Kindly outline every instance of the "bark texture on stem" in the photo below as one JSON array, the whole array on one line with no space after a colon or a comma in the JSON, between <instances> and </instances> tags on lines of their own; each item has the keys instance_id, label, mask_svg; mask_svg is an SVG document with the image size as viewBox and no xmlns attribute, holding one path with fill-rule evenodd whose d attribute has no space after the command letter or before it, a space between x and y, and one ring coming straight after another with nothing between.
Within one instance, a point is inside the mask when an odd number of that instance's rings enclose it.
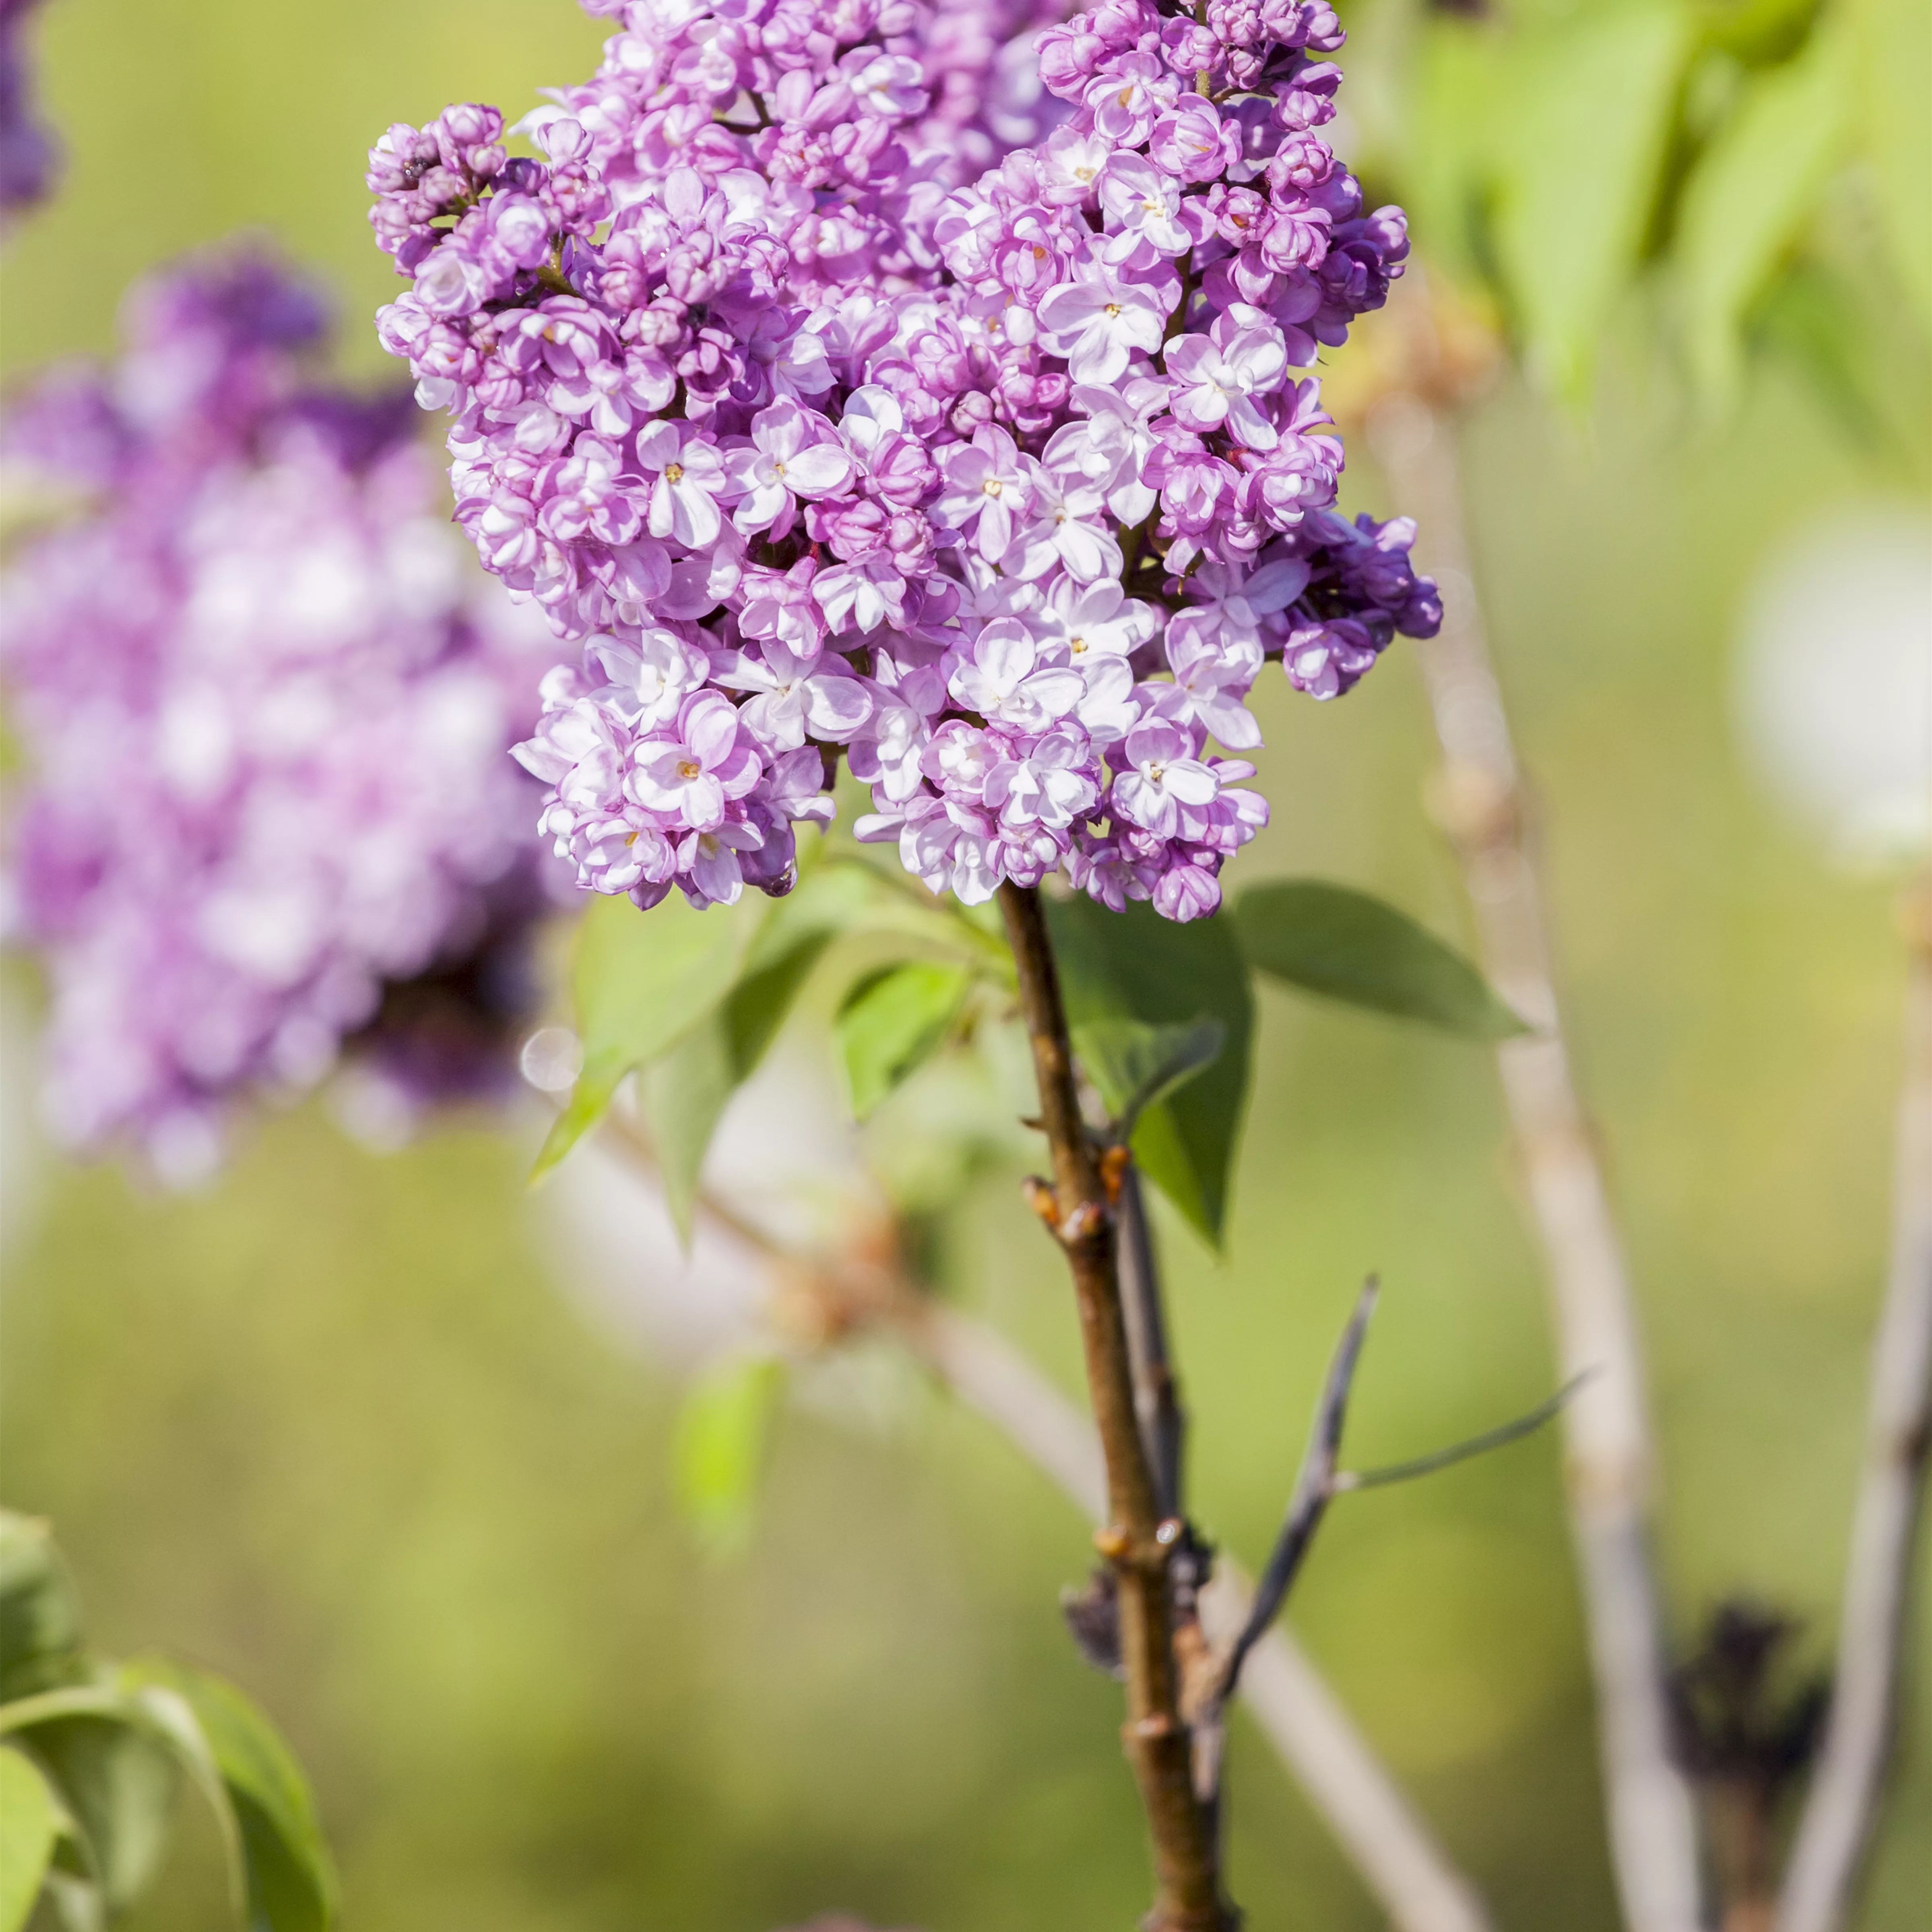
<instances>
[{"instance_id":1,"label":"bark texture on stem","mask_svg":"<svg viewBox=\"0 0 1932 1932\"><path fill-rule=\"evenodd\" d=\"M1616 1221L1573 1076L1555 988L1546 926L1514 744L1484 637L1463 530L1451 423L1419 392L1386 397L1370 419L1372 441L1396 497L1420 524L1418 556L1442 582L1446 616L1439 638L1417 646L1443 757L1431 802L1458 849L1478 922L1484 968L1502 994L1534 1030L1498 1047L1502 1079L1544 1257L1564 1378L1592 1372L1567 1412L1566 1459L1570 1514L1588 1624L1613 1866L1629 1932L1696 1932L1701 1922L1700 1878L1693 1796L1672 1755L1660 1607L1648 1540L1652 1456L1636 1309Z\"/></svg>"},{"instance_id":2,"label":"bark texture on stem","mask_svg":"<svg viewBox=\"0 0 1932 1932\"><path fill-rule=\"evenodd\" d=\"M1914 1550L1932 1438L1932 880L1908 900L1904 914L1911 950L1906 1002L1904 1074L1898 1118L1893 1244L1886 1294L1874 1343L1864 1453L1847 1568L1834 1676L1823 1744L1798 1829L1779 1904L1778 1932L1832 1932L1844 1922L1877 1813L1896 1720L1897 1691Z\"/></svg>"},{"instance_id":3,"label":"bark texture on stem","mask_svg":"<svg viewBox=\"0 0 1932 1932\"><path fill-rule=\"evenodd\" d=\"M1149 1932L1230 1932L1238 1921L1222 1895L1211 1822L1193 1792L1189 1732L1180 1716L1179 1674L1174 1652L1167 1560L1170 1544L1138 1415L1118 1267L1114 1210L1080 1112L1070 1040L1054 958L1037 891L1005 883L999 893L1033 1054L1041 1117L1053 1161L1052 1188L1036 1200L1066 1258L1075 1293L1088 1387L1106 1470L1108 1520L1096 1541L1114 1571L1129 1714L1123 1736L1147 1815L1154 1847L1157 1896L1145 1923Z\"/></svg>"}]
</instances>

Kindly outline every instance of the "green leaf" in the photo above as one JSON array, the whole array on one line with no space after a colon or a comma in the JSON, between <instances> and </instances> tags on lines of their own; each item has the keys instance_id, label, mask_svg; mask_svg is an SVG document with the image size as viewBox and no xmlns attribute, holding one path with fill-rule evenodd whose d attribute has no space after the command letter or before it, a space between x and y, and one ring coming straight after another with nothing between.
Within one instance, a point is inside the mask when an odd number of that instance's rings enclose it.
<instances>
[{"instance_id":1,"label":"green leaf","mask_svg":"<svg viewBox=\"0 0 1932 1932\"><path fill-rule=\"evenodd\" d=\"M742 1547L748 1537L774 1417L785 1383L784 1365L775 1358L761 1355L733 1358L712 1365L693 1384L680 1414L674 1448L674 1486L680 1505L700 1542L713 1554L728 1554Z\"/></svg>"},{"instance_id":2,"label":"green leaf","mask_svg":"<svg viewBox=\"0 0 1932 1932\"><path fill-rule=\"evenodd\" d=\"M1220 1021L1208 1018L1181 1024L1153 1024L1122 1017L1091 1020L1072 1030L1076 1054L1101 1094L1117 1133L1130 1137L1142 1112L1171 1095L1217 1059L1226 1041L1226 1029Z\"/></svg>"},{"instance_id":3,"label":"green leaf","mask_svg":"<svg viewBox=\"0 0 1932 1932\"><path fill-rule=\"evenodd\" d=\"M1678 0L1611 0L1529 28L1519 35L1496 124L1500 128L1495 229L1497 255L1532 368L1552 389L1575 404L1588 392L1598 336L1635 267L1649 220L1670 129L1676 92L1693 41L1691 16Z\"/></svg>"},{"instance_id":4,"label":"green leaf","mask_svg":"<svg viewBox=\"0 0 1932 1932\"><path fill-rule=\"evenodd\" d=\"M681 1242L688 1247L703 1166L718 1123L742 1078L731 1050L730 1030L722 1013L713 1013L668 1052L639 1070L638 1102L650 1130L668 1207Z\"/></svg>"},{"instance_id":5,"label":"green leaf","mask_svg":"<svg viewBox=\"0 0 1932 1932\"><path fill-rule=\"evenodd\" d=\"M17 1749L0 1746L0 1932L21 1932L34 1908L61 1828L62 1810L39 1768Z\"/></svg>"},{"instance_id":6,"label":"green leaf","mask_svg":"<svg viewBox=\"0 0 1932 1932\"><path fill-rule=\"evenodd\" d=\"M1739 105L1702 158L1685 188L1675 250L1682 281L1687 349L1693 373L1708 400L1721 407L1735 402L1742 365L1742 328L1746 315L1811 217L1821 190L1841 155L1848 130L1850 41L1842 34L1822 31L1800 57L1749 81Z\"/></svg>"},{"instance_id":7,"label":"green leaf","mask_svg":"<svg viewBox=\"0 0 1932 1932\"><path fill-rule=\"evenodd\" d=\"M879 916L885 890L866 868L833 861L808 871L793 892L769 908L746 951L739 978L716 1008L665 1053L641 1069L639 1096L656 1144L668 1207L681 1239L688 1243L703 1165L718 1121L736 1089L756 1070L824 950L841 933L868 926Z\"/></svg>"},{"instance_id":8,"label":"green leaf","mask_svg":"<svg viewBox=\"0 0 1932 1932\"><path fill-rule=\"evenodd\" d=\"M938 1048L955 1024L971 986L973 972L964 966L915 961L880 968L860 978L844 998L835 1021L835 1036L846 1074L854 1113L862 1120Z\"/></svg>"},{"instance_id":9,"label":"green leaf","mask_svg":"<svg viewBox=\"0 0 1932 1932\"><path fill-rule=\"evenodd\" d=\"M1875 177L1880 215L1893 266L1918 307L1922 322L1932 325L1932 116L1927 106L1927 76L1932 72L1932 13L1922 0L1856 0L1854 12L1857 46L1854 118Z\"/></svg>"},{"instance_id":10,"label":"green leaf","mask_svg":"<svg viewBox=\"0 0 1932 1932\"><path fill-rule=\"evenodd\" d=\"M1327 882L1300 880L1256 886L1244 893L1234 910L1244 950L1253 966L1300 988L1478 1040L1498 1040L1528 1030L1472 964L1404 914L1370 896Z\"/></svg>"},{"instance_id":11,"label":"green leaf","mask_svg":"<svg viewBox=\"0 0 1932 1932\"><path fill-rule=\"evenodd\" d=\"M645 914L623 898L594 896L577 932L571 979L585 1063L574 1088L538 1156L532 1179L547 1173L604 1113L622 1079L637 1067L662 1054L718 1006L733 986L768 902L749 893L737 905L696 910L676 895Z\"/></svg>"},{"instance_id":12,"label":"green leaf","mask_svg":"<svg viewBox=\"0 0 1932 1932\"><path fill-rule=\"evenodd\" d=\"M101 1714L54 1717L23 1726L19 1735L58 1796L72 1821L82 1863L110 1915L130 1906L152 1880L167 1846L178 1791L179 1772L175 1756L138 1711L117 1692L98 1696Z\"/></svg>"},{"instance_id":13,"label":"green leaf","mask_svg":"<svg viewBox=\"0 0 1932 1932\"><path fill-rule=\"evenodd\" d=\"M121 1676L174 1742L211 1796L224 1799L233 1826L232 1841L238 1850L250 1932L326 1932L334 1915L335 1883L332 1866L305 1780L292 1753L266 1715L238 1689L220 1678L164 1660L144 1660L122 1666Z\"/></svg>"},{"instance_id":14,"label":"green leaf","mask_svg":"<svg viewBox=\"0 0 1932 1932\"><path fill-rule=\"evenodd\" d=\"M1180 924L1161 919L1148 904L1133 904L1118 915L1084 897L1046 903L1070 1027L1084 1034L1096 1023L1126 1020L1162 1028L1210 1021L1222 1028L1223 1045L1216 1058L1177 1090L1144 1107L1130 1143L1141 1168L1208 1240L1219 1245L1223 1228L1234 1152L1246 1096L1253 1020L1252 993L1232 922L1220 916ZM1098 1084L1100 1070L1088 1068Z\"/></svg>"},{"instance_id":15,"label":"green leaf","mask_svg":"<svg viewBox=\"0 0 1932 1932\"><path fill-rule=\"evenodd\" d=\"M46 1522L9 1511L0 1511L0 1700L10 1700L76 1681L84 1673L80 1653L81 1627L77 1599Z\"/></svg>"}]
</instances>

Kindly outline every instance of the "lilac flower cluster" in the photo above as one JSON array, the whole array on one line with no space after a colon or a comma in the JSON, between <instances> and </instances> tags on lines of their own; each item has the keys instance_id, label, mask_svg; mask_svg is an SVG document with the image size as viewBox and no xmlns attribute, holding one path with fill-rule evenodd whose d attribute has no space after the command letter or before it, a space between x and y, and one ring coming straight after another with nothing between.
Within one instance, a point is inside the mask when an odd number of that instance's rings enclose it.
<instances>
[{"instance_id":1,"label":"lilac flower cluster","mask_svg":"<svg viewBox=\"0 0 1932 1932\"><path fill-rule=\"evenodd\" d=\"M1397 632L1426 636L1440 620L1433 587L1409 568L1410 524L1346 520L1334 508L1342 453L1304 368L1384 297L1407 248L1399 210L1369 211L1320 133L1334 115L1340 31L1324 0L1208 0L1201 16L1113 0L1038 35L1035 55L1058 123L966 181L957 130L998 130L945 76L946 16L902 0L592 0L622 20L596 75L523 122L544 158L510 158L496 110L453 106L427 128L393 127L370 155L376 232L414 287L378 318L384 344L412 364L422 404L448 410L458 518L491 569L582 652L544 681L543 722L518 756L554 789L542 823L585 886L654 904L675 886L700 904L789 885L797 823L827 819L838 755L873 792L860 837L895 841L909 871L970 902L1057 870L1112 907L1143 898L1177 920L1214 910L1221 865L1266 819L1245 754L1261 742L1246 699L1269 658L1317 698L1348 690Z\"/></svg>"},{"instance_id":2,"label":"lilac flower cluster","mask_svg":"<svg viewBox=\"0 0 1932 1932\"><path fill-rule=\"evenodd\" d=\"M534 718L532 688L556 652L546 626L520 622L442 529L435 468L410 434L417 418L406 393L368 398L308 383L302 359L322 327L314 298L272 263L244 255L190 264L138 287L127 308L127 351L112 369L57 371L10 412L3 447L13 481L79 496L86 507L27 544L4 581L9 713L28 766L9 815L8 937L39 952L50 994L44 1105L57 1138L80 1150L128 1136L165 1178L193 1179L218 1157L224 1102L244 1089L299 1091L322 1078L347 1040L369 1048L419 1091L480 1076L455 1038L442 988L467 992L472 1014L505 998L506 949L543 904L530 825L538 790L505 754Z\"/></svg>"},{"instance_id":3,"label":"lilac flower cluster","mask_svg":"<svg viewBox=\"0 0 1932 1932\"><path fill-rule=\"evenodd\" d=\"M8 217L42 198L50 188L58 157L57 144L36 116L24 44L28 20L40 0L0 0L0 217Z\"/></svg>"}]
</instances>

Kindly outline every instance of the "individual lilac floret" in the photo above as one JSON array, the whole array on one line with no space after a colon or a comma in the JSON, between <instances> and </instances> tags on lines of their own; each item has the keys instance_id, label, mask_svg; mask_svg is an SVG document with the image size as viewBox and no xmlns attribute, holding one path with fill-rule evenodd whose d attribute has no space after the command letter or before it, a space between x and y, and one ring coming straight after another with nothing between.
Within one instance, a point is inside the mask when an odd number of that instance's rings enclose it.
<instances>
[{"instance_id":1,"label":"individual lilac floret","mask_svg":"<svg viewBox=\"0 0 1932 1932\"><path fill-rule=\"evenodd\" d=\"M825 819L840 755L874 795L857 836L894 843L909 871L969 902L1058 872L1112 906L1145 898L1176 920L1214 910L1221 866L1267 819L1245 754L1262 742L1249 698L1268 659L1318 699L1347 691L1396 634L1431 634L1440 611L1409 564L1412 525L1345 520L1334 508L1343 454L1308 367L1385 295L1408 250L1400 210L1370 210L1322 133L1334 116L1341 30L1324 0L1212 0L1202 12L1117 0L1036 32L1020 63L995 59L994 15L903 0L590 0L620 22L596 75L521 122L542 158L514 156L502 115L476 104L388 131L370 156L376 234L413 286L378 318L384 344L412 364L420 403L448 412L458 518L489 567L581 652L581 663L546 680L542 724L518 755L551 788L542 826L584 887L653 904L675 888L700 905L790 885L797 824Z\"/></svg>"},{"instance_id":2,"label":"individual lilac floret","mask_svg":"<svg viewBox=\"0 0 1932 1932\"><path fill-rule=\"evenodd\" d=\"M128 303L124 353L111 368L58 371L10 413L4 454L26 482L77 486L88 507L26 545L6 578L4 664L24 767L7 838L10 937L38 954L50 997L44 1102L56 1138L78 1150L130 1139L165 1178L189 1180L214 1163L230 1104L252 1090L292 1094L317 1084L350 1046L410 1104L473 1092L509 1060L485 1036L513 1004L514 959L545 902L530 826L538 790L506 753L531 723L536 686L555 649L544 626L522 624L448 539L434 468L394 398L312 385L300 357L319 342L322 316L312 292L268 260L242 254L191 262L140 286Z\"/></svg>"},{"instance_id":3,"label":"individual lilac floret","mask_svg":"<svg viewBox=\"0 0 1932 1932\"><path fill-rule=\"evenodd\" d=\"M60 158L58 143L36 116L25 46L28 20L40 0L0 0L0 218L8 218L44 197L50 188Z\"/></svg>"}]
</instances>

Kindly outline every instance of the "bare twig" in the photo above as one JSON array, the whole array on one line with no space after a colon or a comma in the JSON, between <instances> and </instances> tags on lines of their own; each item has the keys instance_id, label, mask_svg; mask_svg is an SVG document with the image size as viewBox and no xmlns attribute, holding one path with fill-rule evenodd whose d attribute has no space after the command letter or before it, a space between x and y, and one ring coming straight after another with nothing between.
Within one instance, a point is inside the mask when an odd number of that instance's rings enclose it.
<instances>
[{"instance_id":1,"label":"bare twig","mask_svg":"<svg viewBox=\"0 0 1932 1932\"><path fill-rule=\"evenodd\" d=\"M1613 1864L1629 1932L1695 1932L1700 1922L1700 1880L1693 1799L1671 1754L1660 1610L1648 1535L1652 1454L1636 1311L1617 1228L1570 1067L1553 980L1542 897L1526 830L1527 806L1508 720L1487 654L1464 535L1452 422L1436 407L1434 328L1420 294L1408 304L1419 338L1406 387L1384 397L1370 418L1372 440L1396 496L1419 519L1422 560L1443 581L1446 614L1440 638L1418 648L1443 759L1432 800L1460 856L1480 932L1484 967L1504 999L1535 1029L1498 1048L1502 1082L1545 1257L1560 1358L1566 1376L1598 1370L1567 1410L1569 1508L1588 1624Z\"/></svg>"},{"instance_id":2,"label":"bare twig","mask_svg":"<svg viewBox=\"0 0 1932 1932\"><path fill-rule=\"evenodd\" d=\"M1114 1208L1078 1102L1072 1053L1054 958L1037 891L1006 882L998 891L1035 1066L1041 1125L1052 1155L1052 1186L1036 1185L1034 1202L1065 1255L1074 1290L1089 1389L1106 1473L1108 1520L1095 1540L1114 1573L1129 1715L1123 1738L1138 1784L1153 1843L1156 1891L1147 1932L1231 1932L1236 1919L1222 1895L1210 1815L1196 1797L1188 1728L1180 1713L1180 1678L1172 1640L1168 1560L1184 1526L1162 1514L1139 1426L1116 1259Z\"/></svg>"},{"instance_id":3,"label":"bare twig","mask_svg":"<svg viewBox=\"0 0 1932 1932\"><path fill-rule=\"evenodd\" d=\"M1220 1675L1214 1700L1218 1707L1231 1696L1247 1655L1260 1635L1274 1623L1336 1489L1337 1463L1347 1406L1366 1330L1379 1291L1372 1276L1364 1283L1330 1365L1286 1516L1256 1588L1248 1619L1233 1642Z\"/></svg>"},{"instance_id":4,"label":"bare twig","mask_svg":"<svg viewBox=\"0 0 1932 1932\"><path fill-rule=\"evenodd\" d=\"M1502 1425L1420 1457L1360 1472L1337 1471L1333 1484L1336 1494L1346 1493L1390 1485L1426 1475L1519 1440L1537 1431L1561 1412L1588 1378L1588 1370L1574 1378L1536 1407Z\"/></svg>"},{"instance_id":5,"label":"bare twig","mask_svg":"<svg viewBox=\"0 0 1932 1932\"><path fill-rule=\"evenodd\" d=\"M1866 1443L1843 1601L1836 1669L1822 1752L1800 1821L1778 1907L1778 1932L1833 1932L1844 1921L1880 1801L1895 1720L1896 1689L1913 1549L1932 1438L1932 881L1924 882L1906 906L1910 950L1906 1024L1905 1069L1898 1120L1893 1246L1886 1295L1874 1343Z\"/></svg>"}]
</instances>

